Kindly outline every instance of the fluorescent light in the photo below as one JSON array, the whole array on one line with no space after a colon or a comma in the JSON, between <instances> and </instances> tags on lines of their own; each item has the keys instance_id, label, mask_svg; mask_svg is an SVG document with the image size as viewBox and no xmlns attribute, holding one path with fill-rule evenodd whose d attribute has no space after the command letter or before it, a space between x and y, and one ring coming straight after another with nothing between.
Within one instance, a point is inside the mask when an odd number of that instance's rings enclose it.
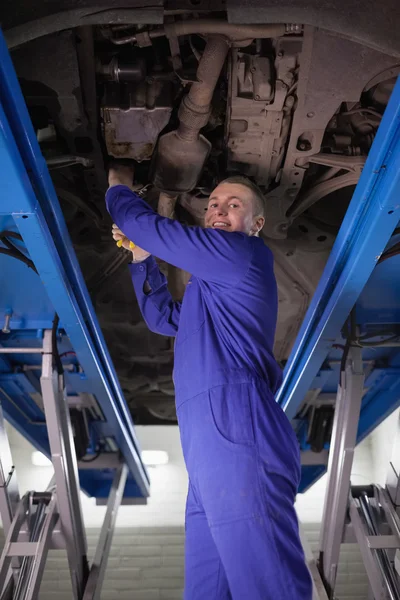
<instances>
[{"instance_id":1,"label":"fluorescent light","mask_svg":"<svg viewBox=\"0 0 400 600\"><path fill-rule=\"evenodd\" d=\"M31 461L34 466L43 467L48 467L52 466L52 463L42 452L38 451L33 451L31 457Z\"/></svg>"},{"instance_id":2,"label":"fluorescent light","mask_svg":"<svg viewBox=\"0 0 400 600\"><path fill-rule=\"evenodd\" d=\"M168 453L166 451L158 450L145 450L141 452L142 459L145 465L149 466L153 466L166 465L169 461Z\"/></svg>"}]
</instances>

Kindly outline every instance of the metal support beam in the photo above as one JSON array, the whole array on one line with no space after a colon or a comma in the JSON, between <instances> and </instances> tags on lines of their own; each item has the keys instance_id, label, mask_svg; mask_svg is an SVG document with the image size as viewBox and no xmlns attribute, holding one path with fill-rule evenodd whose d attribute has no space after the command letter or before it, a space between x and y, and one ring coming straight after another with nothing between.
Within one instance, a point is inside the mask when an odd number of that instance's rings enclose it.
<instances>
[{"instance_id":1,"label":"metal support beam","mask_svg":"<svg viewBox=\"0 0 400 600\"><path fill-rule=\"evenodd\" d=\"M364 528L367 534L366 541L369 547L371 547L370 542L371 536L374 541L372 549L375 560L377 564L386 588L390 600L398 600L400 597L400 588L398 579L392 566L391 554L388 548L387 536L381 533L386 530L386 522L382 518L382 513L379 501L379 490L378 486L373 486L373 496L371 496L365 491L359 495L358 502L360 511L364 521ZM400 540L397 538L397 548L400 544Z\"/></svg>"},{"instance_id":2,"label":"metal support beam","mask_svg":"<svg viewBox=\"0 0 400 600\"><path fill-rule=\"evenodd\" d=\"M312 579L313 585L312 600L329 600L325 589L312 552L306 537L303 527L301 523L299 523L299 530L301 542L303 547L306 561Z\"/></svg>"},{"instance_id":3,"label":"metal support beam","mask_svg":"<svg viewBox=\"0 0 400 600\"><path fill-rule=\"evenodd\" d=\"M0 512L3 529L6 536L8 535L15 514L17 510L20 499L16 471L13 462L8 438L5 425L2 408L0 402ZM3 594L5 599L13 593L14 581L17 581L19 571L21 564L20 558L12 558L11 565L12 571L7 575L8 579L5 580ZM2 587L0 585L0 595L2 591ZM2 595L1 600L4 600Z\"/></svg>"},{"instance_id":4,"label":"metal support beam","mask_svg":"<svg viewBox=\"0 0 400 600\"><path fill-rule=\"evenodd\" d=\"M349 506L350 517L362 557L363 561L374 597L375 600L388 600L389 596L374 556L374 551L368 546L360 514L359 513L357 502L354 498L350 497L350 508Z\"/></svg>"},{"instance_id":5,"label":"metal support beam","mask_svg":"<svg viewBox=\"0 0 400 600\"><path fill-rule=\"evenodd\" d=\"M83 600L99 600L109 555L114 532L117 514L122 498L128 472L126 465L121 465L118 469L115 476L110 493L106 513L95 554L83 598Z\"/></svg>"},{"instance_id":6,"label":"metal support beam","mask_svg":"<svg viewBox=\"0 0 400 600\"><path fill-rule=\"evenodd\" d=\"M326 584L331 592L334 590L336 580L340 549L344 532L350 485L350 478L357 435L357 429L363 392L364 378L361 348L352 347L350 351L345 370L341 375L341 382L338 389L328 466L328 479L321 528L320 551L321 562L320 567Z\"/></svg>"},{"instance_id":7,"label":"metal support beam","mask_svg":"<svg viewBox=\"0 0 400 600\"><path fill-rule=\"evenodd\" d=\"M8 554L11 543L17 542L20 529L26 517L29 507L30 494L28 492L21 500L16 511L7 535L0 559L0 591L3 590L8 582L9 570L11 566L12 556Z\"/></svg>"},{"instance_id":8,"label":"metal support beam","mask_svg":"<svg viewBox=\"0 0 400 600\"><path fill-rule=\"evenodd\" d=\"M301 452L301 466L327 465L329 456L328 450L323 450L319 452L314 452L310 450L306 450Z\"/></svg>"},{"instance_id":9,"label":"metal support beam","mask_svg":"<svg viewBox=\"0 0 400 600\"><path fill-rule=\"evenodd\" d=\"M400 548L400 518L396 510L396 506L393 502L387 489L383 489L378 486L377 488L378 492L378 496L379 504L382 508L384 512L387 522L391 530L397 538L398 543L397 547Z\"/></svg>"},{"instance_id":10,"label":"metal support beam","mask_svg":"<svg viewBox=\"0 0 400 600\"><path fill-rule=\"evenodd\" d=\"M66 548L71 575L73 596L76 600L99 600L114 531L118 509L122 502L128 473L128 465L120 463L120 455L114 452L105 463L108 468L117 468L110 494L105 517L92 567L89 573L86 555L86 539L80 501L78 472L67 399L63 379L53 367L52 331L46 330L44 334L42 365L41 387L54 474L45 492L29 492L19 501L18 490L7 436L0 406L0 513L6 533L6 540L0 559L0 599L6 600L37 600L48 552L51 547ZM16 566L14 579L11 569Z\"/></svg>"},{"instance_id":11,"label":"metal support beam","mask_svg":"<svg viewBox=\"0 0 400 600\"><path fill-rule=\"evenodd\" d=\"M22 544L22 546L30 546L31 548L21 548L18 553L24 556L19 579L14 593L13 600L37 600L46 561L53 529L58 516L56 494L53 493L47 508L43 501L38 505L32 528L31 537L31 541L27 544ZM9 554L12 554L12 543L10 546Z\"/></svg>"},{"instance_id":12,"label":"metal support beam","mask_svg":"<svg viewBox=\"0 0 400 600\"><path fill-rule=\"evenodd\" d=\"M394 441L391 458L387 475L386 483L386 487L392 502L398 511L400 508L400 414L398 415L397 428Z\"/></svg>"},{"instance_id":13,"label":"metal support beam","mask_svg":"<svg viewBox=\"0 0 400 600\"><path fill-rule=\"evenodd\" d=\"M28 492L21 500L19 504L7 536L0 560L0 590L4 588L4 592L1 598L6 597L9 592L6 588L10 582L10 568L16 557L23 557L15 578L15 583L12 595L12 600L37 600L41 581L54 527L58 517L56 493L36 495L32 492ZM22 542L18 541L24 522L29 528L29 541Z\"/></svg>"},{"instance_id":14,"label":"metal support beam","mask_svg":"<svg viewBox=\"0 0 400 600\"><path fill-rule=\"evenodd\" d=\"M0 347L0 354L40 354L44 351L43 350L42 348L30 347L19 347L21 348L15 347L17 348Z\"/></svg>"},{"instance_id":15,"label":"metal support beam","mask_svg":"<svg viewBox=\"0 0 400 600\"><path fill-rule=\"evenodd\" d=\"M93 460L92 458L89 463L87 460L78 460L78 466L79 470L105 469L114 469L118 468L121 464L121 457L119 453L115 452L110 452L102 454Z\"/></svg>"},{"instance_id":16,"label":"metal support beam","mask_svg":"<svg viewBox=\"0 0 400 600\"><path fill-rule=\"evenodd\" d=\"M0 402L0 513L4 532L7 537L7 535L13 519L14 514L20 500L16 472L13 463L8 438L6 431L2 408Z\"/></svg>"},{"instance_id":17,"label":"metal support beam","mask_svg":"<svg viewBox=\"0 0 400 600\"><path fill-rule=\"evenodd\" d=\"M4 588L1 594L0 599L1 600L13 600L14 581L14 577L13 572L9 570Z\"/></svg>"},{"instance_id":18,"label":"metal support beam","mask_svg":"<svg viewBox=\"0 0 400 600\"><path fill-rule=\"evenodd\" d=\"M53 354L51 330L46 330L44 335L43 352L44 350L41 383L43 400L56 485L60 518L63 532L66 540L66 545L74 598L80 600L86 584L88 573L86 535L84 527L80 496L78 470L68 407L63 384L63 378L59 376L53 367Z\"/></svg>"}]
</instances>

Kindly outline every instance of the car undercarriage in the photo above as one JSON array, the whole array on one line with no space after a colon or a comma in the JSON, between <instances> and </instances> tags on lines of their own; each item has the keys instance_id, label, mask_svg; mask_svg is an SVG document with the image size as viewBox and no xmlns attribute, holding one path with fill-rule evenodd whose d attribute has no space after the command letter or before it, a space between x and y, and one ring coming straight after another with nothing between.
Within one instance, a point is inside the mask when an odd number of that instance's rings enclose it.
<instances>
[{"instance_id":1,"label":"car undercarriage","mask_svg":"<svg viewBox=\"0 0 400 600\"><path fill-rule=\"evenodd\" d=\"M281 366L285 364L330 252L400 70L400 44L390 37L391 30L378 12L365 14L365 23L350 24L321 10L320 16L264 3L265 12L249 1L247 11L234 3L193 1L146 4L144 0L121 9L108 2L102 6L61 2L48 13L33 15L24 2L10 3L3 25L24 96L59 199L77 256L133 418L136 423L176 423L172 376L174 340L151 333L141 318L126 265L130 254L116 247L111 236L111 221L105 210L106 168L111 159L135 161L135 188L161 214L189 225L201 225L208 195L221 179L239 173L250 177L264 192L266 203L266 223L261 235L274 254L279 294L279 314L274 353ZM160 262L168 278L172 295L177 299L183 296L188 274Z\"/></svg>"}]
</instances>

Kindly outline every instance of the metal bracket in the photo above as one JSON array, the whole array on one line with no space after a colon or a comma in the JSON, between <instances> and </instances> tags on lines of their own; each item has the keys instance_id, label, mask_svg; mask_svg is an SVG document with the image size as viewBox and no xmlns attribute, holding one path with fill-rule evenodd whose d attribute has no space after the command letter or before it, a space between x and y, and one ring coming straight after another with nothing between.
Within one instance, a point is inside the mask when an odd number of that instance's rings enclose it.
<instances>
[{"instance_id":1,"label":"metal bracket","mask_svg":"<svg viewBox=\"0 0 400 600\"><path fill-rule=\"evenodd\" d=\"M180 49L179 44L178 37L171 32L168 36L168 40L170 48L172 60L172 67L175 72L180 72L182 69L182 62L180 54Z\"/></svg>"},{"instance_id":2,"label":"metal bracket","mask_svg":"<svg viewBox=\"0 0 400 600\"><path fill-rule=\"evenodd\" d=\"M351 522L353 526L364 564L366 568L370 584L375 600L388 600L388 595L380 575L379 570L373 556L373 552L366 542L366 538L363 529L363 525L356 502L354 498L350 498L350 505L349 509Z\"/></svg>"}]
</instances>

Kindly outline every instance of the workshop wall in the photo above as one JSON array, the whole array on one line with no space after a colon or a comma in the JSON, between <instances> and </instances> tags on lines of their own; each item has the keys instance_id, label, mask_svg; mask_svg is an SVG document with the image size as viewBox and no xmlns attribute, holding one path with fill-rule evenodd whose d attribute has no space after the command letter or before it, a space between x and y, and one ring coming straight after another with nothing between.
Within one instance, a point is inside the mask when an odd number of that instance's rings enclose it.
<instances>
[{"instance_id":1,"label":"workshop wall","mask_svg":"<svg viewBox=\"0 0 400 600\"><path fill-rule=\"evenodd\" d=\"M124 506L120 509L105 581L101 600L132 600L133 592L135 600L180 600L182 596L183 571L184 533L183 523L187 484L187 477L180 448L178 431L176 427L137 427L137 433L143 449L163 449L169 453L169 465L151 468L152 494L147 506ZM364 569L357 545L345 545L342 550L338 581L338 600L366 600L368 596L368 586ZM16 431L9 427L8 429L21 490L45 488L52 474L52 468L38 468L31 465L32 447ZM63 552L51 552L47 563L39 600L71 600L71 589L66 558ZM313 552L317 551L325 485L324 477L309 492L298 497L297 510ZM370 483L377 475L378 470L386 470L385 456L373 457L383 433L379 428L356 450L353 471L353 484ZM106 507L96 507L92 499L81 497L88 539L89 557L93 555ZM380 426L388 428L389 422Z\"/></svg>"}]
</instances>

